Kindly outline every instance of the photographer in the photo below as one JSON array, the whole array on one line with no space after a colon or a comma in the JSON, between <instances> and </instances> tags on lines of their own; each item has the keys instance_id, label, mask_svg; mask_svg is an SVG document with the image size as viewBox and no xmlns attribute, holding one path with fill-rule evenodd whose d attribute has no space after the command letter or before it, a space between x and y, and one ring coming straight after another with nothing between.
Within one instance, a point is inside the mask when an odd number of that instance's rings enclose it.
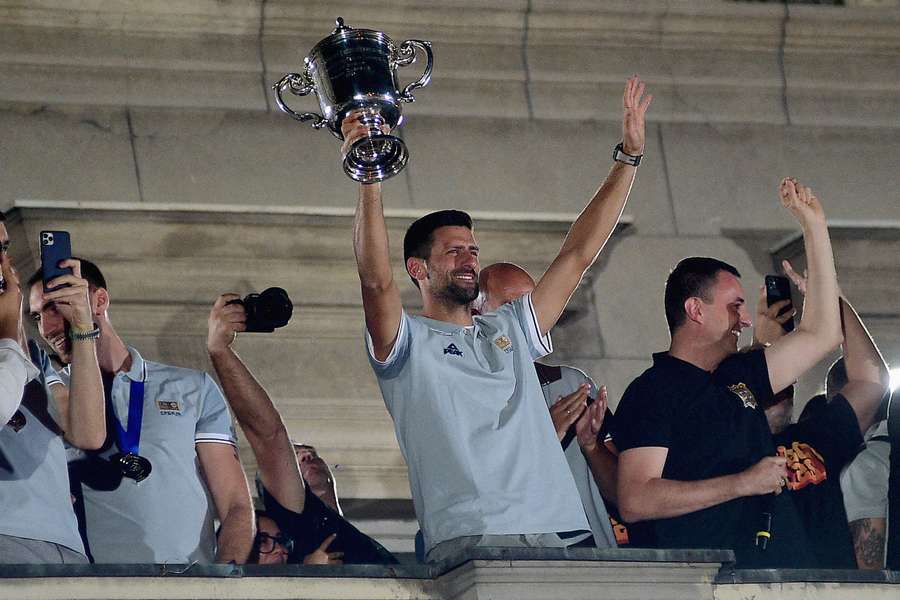
<instances>
[{"instance_id":1,"label":"photographer","mask_svg":"<svg viewBox=\"0 0 900 600\"><path fill-rule=\"evenodd\" d=\"M248 327L247 311L237 294L224 294L217 299L209 315L207 349L228 401L256 457L262 486L261 494L268 515L295 543L288 562L296 563L325 546L329 553L342 553L344 564L392 564L398 561L377 542L359 531L315 494L303 479L295 450L282 419L266 391L251 373L232 347L238 332L271 330L265 327ZM323 544L330 535L338 536L329 544Z\"/></svg>"},{"instance_id":2,"label":"photographer","mask_svg":"<svg viewBox=\"0 0 900 600\"><path fill-rule=\"evenodd\" d=\"M79 463L85 509L85 522L89 553L97 563L173 563L245 561L253 542L253 515L249 490L237 453L231 419L220 391L208 374L144 360L135 348L127 346L115 331L108 313L111 297L105 278L95 264L82 259L79 264L84 279L83 292L89 300L87 322L95 326L70 325L56 292L44 295L40 270L30 280L30 313L43 337L64 362L74 361L60 375L71 382L72 407L81 400L75 370L79 345L90 339L95 343L107 403L105 437L99 452L89 452ZM216 540L214 516L222 523Z\"/></svg>"}]
</instances>

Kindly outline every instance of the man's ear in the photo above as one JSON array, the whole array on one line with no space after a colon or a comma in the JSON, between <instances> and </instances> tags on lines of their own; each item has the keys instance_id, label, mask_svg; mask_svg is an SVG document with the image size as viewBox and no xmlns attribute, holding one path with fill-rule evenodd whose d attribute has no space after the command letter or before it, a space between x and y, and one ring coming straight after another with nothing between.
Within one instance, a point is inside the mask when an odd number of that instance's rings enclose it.
<instances>
[{"instance_id":1,"label":"man's ear","mask_svg":"<svg viewBox=\"0 0 900 600\"><path fill-rule=\"evenodd\" d=\"M702 300L697 297L691 297L685 300L684 307L687 318L695 323L702 324L704 319L703 304Z\"/></svg>"},{"instance_id":2,"label":"man's ear","mask_svg":"<svg viewBox=\"0 0 900 600\"><path fill-rule=\"evenodd\" d=\"M424 281L427 277L427 268L425 264L425 260L417 257L411 257L407 259L406 265L407 271L411 277L418 281Z\"/></svg>"},{"instance_id":3,"label":"man's ear","mask_svg":"<svg viewBox=\"0 0 900 600\"><path fill-rule=\"evenodd\" d=\"M94 316L101 316L107 311L109 304L109 292L104 288L96 288L91 294L91 306Z\"/></svg>"}]
</instances>

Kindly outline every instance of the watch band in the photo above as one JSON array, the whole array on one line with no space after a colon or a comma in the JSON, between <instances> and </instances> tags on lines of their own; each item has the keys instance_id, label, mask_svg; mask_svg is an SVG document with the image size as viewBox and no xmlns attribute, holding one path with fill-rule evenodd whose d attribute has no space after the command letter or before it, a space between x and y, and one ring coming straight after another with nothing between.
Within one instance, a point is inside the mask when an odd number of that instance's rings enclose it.
<instances>
[{"instance_id":1,"label":"watch band","mask_svg":"<svg viewBox=\"0 0 900 600\"><path fill-rule=\"evenodd\" d=\"M70 328L69 335L70 340L74 342L81 341L89 341L98 339L101 333L100 328L95 324L93 330L83 331L76 331Z\"/></svg>"},{"instance_id":2,"label":"watch band","mask_svg":"<svg viewBox=\"0 0 900 600\"><path fill-rule=\"evenodd\" d=\"M620 142L615 146L613 154L613 160L619 162L636 167L640 164L643 154L637 155L631 155L624 152L622 143Z\"/></svg>"}]
</instances>

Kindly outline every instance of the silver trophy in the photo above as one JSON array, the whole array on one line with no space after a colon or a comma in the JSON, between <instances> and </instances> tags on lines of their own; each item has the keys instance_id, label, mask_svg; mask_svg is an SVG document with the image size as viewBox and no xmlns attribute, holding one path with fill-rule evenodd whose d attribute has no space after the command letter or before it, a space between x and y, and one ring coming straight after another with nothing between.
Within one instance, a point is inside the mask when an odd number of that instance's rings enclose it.
<instances>
[{"instance_id":1,"label":"silver trophy","mask_svg":"<svg viewBox=\"0 0 900 600\"><path fill-rule=\"evenodd\" d=\"M342 140L341 124L350 112L359 111L361 122L368 127L368 134L352 144L343 161L343 169L350 178L363 183L380 182L400 172L408 161L408 150L402 139L382 132L382 126L386 125L392 130L402 123L400 104L415 101L411 91L429 84L432 75L433 59L430 41L407 40L398 45L382 32L346 27L342 18L337 18L335 31L316 45L304 60L305 67L302 73L289 73L273 86L279 108L293 118L302 122L310 121L315 130L325 127ZM410 65L415 62L417 48L425 53L428 62L420 78L400 90L396 68ZM305 96L314 92L318 98L322 114L307 112L297 113L287 106L282 95L286 90L297 96Z\"/></svg>"}]
</instances>

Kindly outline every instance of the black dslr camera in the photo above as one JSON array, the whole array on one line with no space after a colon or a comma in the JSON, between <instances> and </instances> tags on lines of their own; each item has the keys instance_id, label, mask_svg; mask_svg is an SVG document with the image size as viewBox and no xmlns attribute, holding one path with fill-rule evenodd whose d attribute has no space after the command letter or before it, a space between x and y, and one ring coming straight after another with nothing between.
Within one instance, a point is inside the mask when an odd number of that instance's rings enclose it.
<instances>
[{"instance_id":1,"label":"black dslr camera","mask_svg":"<svg viewBox=\"0 0 900 600\"><path fill-rule=\"evenodd\" d=\"M278 287L271 287L260 293L250 293L243 300L239 299L231 300L226 304L243 304L246 314L246 332L258 332L271 333L277 328L285 326L289 321L292 315L293 305L286 291Z\"/></svg>"}]
</instances>

